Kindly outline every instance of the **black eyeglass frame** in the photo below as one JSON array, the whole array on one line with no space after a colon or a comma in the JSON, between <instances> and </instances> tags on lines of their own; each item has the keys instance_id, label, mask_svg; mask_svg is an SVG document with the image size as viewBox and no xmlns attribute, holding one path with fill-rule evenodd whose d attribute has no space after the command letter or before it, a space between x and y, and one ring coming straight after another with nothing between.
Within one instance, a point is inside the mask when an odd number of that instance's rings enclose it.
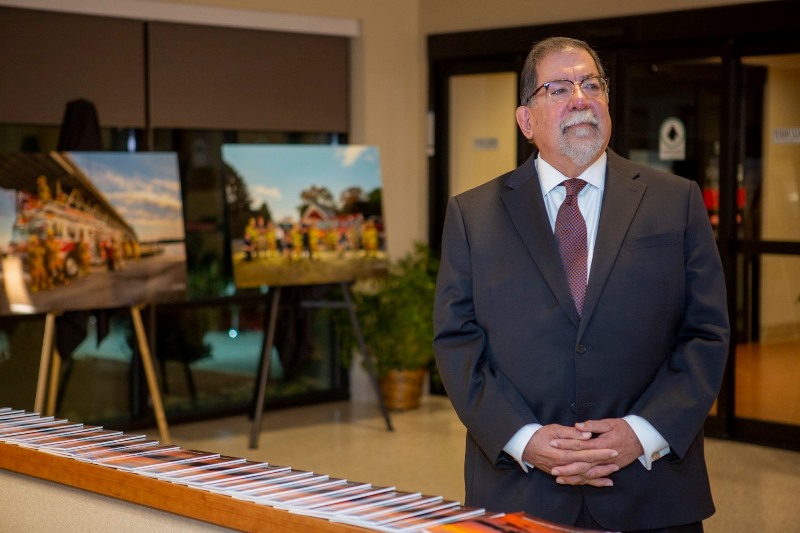
<instances>
[{"instance_id":1,"label":"black eyeglass frame","mask_svg":"<svg viewBox=\"0 0 800 533\"><path fill-rule=\"evenodd\" d=\"M579 81L575 81L567 79L563 79L551 80L542 84L531 92L526 101L526 105L530 103L534 96L542 89L548 89L551 84L559 82L568 82L572 83L572 91L568 97L560 103L568 101L574 93L576 85L580 85L582 91L585 91L582 86L587 80L596 79L600 81L602 91L601 94L604 93L608 96L610 80L608 77L598 76L589 76ZM600 97L600 95L594 97L590 97L596 99Z\"/></svg>"}]
</instances>

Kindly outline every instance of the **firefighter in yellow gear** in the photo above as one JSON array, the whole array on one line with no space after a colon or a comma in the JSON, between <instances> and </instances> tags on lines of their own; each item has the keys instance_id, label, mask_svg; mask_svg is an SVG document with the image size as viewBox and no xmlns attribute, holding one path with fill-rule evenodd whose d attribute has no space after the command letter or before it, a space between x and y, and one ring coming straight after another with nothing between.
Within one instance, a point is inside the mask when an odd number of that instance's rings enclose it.
<instances>
[{"instance_id":1,"label":"firefighter in yellow gear","mask_svg":"<svg viewBox=\"0 0 800 533\"><path fill-rule=\"evenodd\" d=\"M32 292L37 292L40 290L47 288L47 272L45 268L45 249L37 235L30 236L26 254L26 259L28 271L30 278L30 287Z\"/></svg>"},{"instance_id":2,"label":"firefighter in yellow gear","mask_svg":"<svg viewBox=\"0 0 800 533\"><path fill-rule=\"evenodd\" d=\"M55 282L64 280L60 250L60 244L55 237L52 229L47 231L47 236L44 243L45 253L45 266L47 273L47 284L50 289L54 287Z\"/></svg>"}]
</instances>

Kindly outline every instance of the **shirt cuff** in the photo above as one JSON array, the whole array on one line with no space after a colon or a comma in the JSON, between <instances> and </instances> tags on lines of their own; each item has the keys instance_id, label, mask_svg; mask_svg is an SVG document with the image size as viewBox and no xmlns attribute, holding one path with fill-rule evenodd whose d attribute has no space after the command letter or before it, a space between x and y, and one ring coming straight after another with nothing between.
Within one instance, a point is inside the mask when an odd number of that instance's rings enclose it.
<instances>
[{"instance_id":1,"label":"shirt cuff","mask_svg":"<svg viewBox=\"0 0 800 533\"><path fill-rule=\"evenodd\" d=\"M636 435L644 450L644 454L638 458L641 463L647 470L651 470L653 461L657 460L667 454L671 451L666 441L663 437L648 421L641 417L636 415L628 415L623 418L630 426Z\"/></svg>"},{"instance_id":2,"label":"shirt cuff","mask_svg":"<svg viewBox=\"0 0 800 533\"><path fill-rule=\"evenodd\" d=\"M526 462L522 457L525 449L528 443L538 429L542 428L542 424L532 423L524 426L518 430L515 434L508 442L503 449L510 456L519 464L523 471L527 473L529 468L533 468L533 465Z\"/></svg>"}]
</instances>

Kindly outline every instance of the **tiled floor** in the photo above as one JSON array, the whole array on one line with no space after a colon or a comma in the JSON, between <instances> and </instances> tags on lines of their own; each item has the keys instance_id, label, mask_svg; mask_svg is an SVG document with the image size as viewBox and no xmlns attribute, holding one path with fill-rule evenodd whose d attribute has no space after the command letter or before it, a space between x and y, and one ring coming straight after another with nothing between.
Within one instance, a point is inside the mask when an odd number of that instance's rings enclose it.
<instances>
[{"instance_id":1,"label":"tiled floor","mask_svg":"<svg viewBox=\"0 0 800 533\"><path fill-rule=\"evenodd\" d=\"M245 416L170 426L172 442L184 447L273 463L359 481L441 496L463 502L462 466L464 446L464 429L445 397L425 397L420 409L390 414L395 431L389 432L377 406L364 402L343 402L265 412L257 450L248 448L252 422ZM800 453L714 439L707 439L707 455L717 509L717 513L705 523L706 533L800 532ZM159 437L154 429L148 436Z\"/></svg>"}]
</instances>

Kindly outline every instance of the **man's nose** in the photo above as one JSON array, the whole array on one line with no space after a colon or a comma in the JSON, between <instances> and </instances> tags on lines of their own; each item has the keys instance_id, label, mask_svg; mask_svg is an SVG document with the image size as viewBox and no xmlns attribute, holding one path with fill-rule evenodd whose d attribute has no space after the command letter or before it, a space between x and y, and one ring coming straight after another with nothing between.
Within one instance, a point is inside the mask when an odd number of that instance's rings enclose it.
<instances>
[{"instance_id":1,"label":"man's nose","mask_svg":"<svg viewBox=\"0 0 800 533\"><path fill-rule=\"evenodd\" d=\"M589 106L589 98L583 90L579 84L575 84L573 90L572 94L569 101L570 102L570 106L574 108L583 109Z\"/></svg>"}]
</instances>

